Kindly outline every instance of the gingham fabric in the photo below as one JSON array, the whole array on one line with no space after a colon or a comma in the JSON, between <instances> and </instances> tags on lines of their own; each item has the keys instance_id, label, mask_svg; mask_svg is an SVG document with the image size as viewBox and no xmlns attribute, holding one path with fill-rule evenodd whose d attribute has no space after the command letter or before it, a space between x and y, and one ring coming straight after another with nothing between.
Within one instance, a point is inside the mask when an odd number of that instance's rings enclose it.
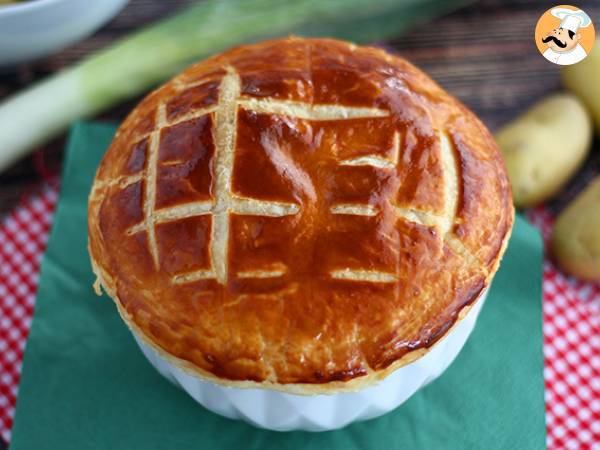
<instances>
[{"instance_id":1,"label":"gingham fabric","mask_svg":"<svg viewBox=\"0 0 600 450\"><path fill-rule=\"evenodd\" d=\"M5 441L9 441L14 413L23 353L33 314L41 260L46 244L58 195L58 188L56 183L43 186L40 194L27 197L10 213L0 223L0 434Z\"/></svg>"},{"instance_id":2,"label":"gingham fabric","mask_svg":"<svg viewBox=\"0 0 600 450\"><path fill-rule=\"evenodd\" d=\"M565 275L549 259L545 257L543 271L543 323L544 345L544 367L547 433L547 445L549 449L600 449L600 283L587 283ZM528 212L527 217L541 232L547 249L555 218L542 207Z\"/></svg>"},{"instance_id":3,"label":"gingham fabric","mask_svg":"<svg viewBox=\"0 0 600 450\"><path fill-rule=\"evenodd\" d=\"M600 284L584 283L562 274L547 258L544 263L543 299L544 369L546 403L547 445L549 449L600 449ZM52 216L58 197L57 184L47 184L40 193L25 199L0 223L0 435L8 442L13 420L24 346L31 322L41 259L48 236ZM545 210L541 208L529 212L528 217L541 231L547 244L554 218Z\"/></svg>"}]
</instances>

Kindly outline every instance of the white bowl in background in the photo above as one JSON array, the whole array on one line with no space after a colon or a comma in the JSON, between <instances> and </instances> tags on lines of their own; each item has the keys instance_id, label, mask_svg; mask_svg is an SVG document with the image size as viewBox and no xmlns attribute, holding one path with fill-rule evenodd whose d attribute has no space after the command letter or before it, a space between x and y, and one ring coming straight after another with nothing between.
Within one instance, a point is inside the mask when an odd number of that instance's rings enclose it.
<instances>
[{"instance_id":1,"label":"white bowl in background","mask_svg":"<svg viewBox=\"0 0 600 450\"><path fill-rule=\"evenodd\" d=\"M123 8L128 0L33 0L0 6L0 67L4 68L39 58L65 47L91 34L113 17Z\"/></svg>"},{"instance_id":2,"label":"white bowl in background","mask_svg":"<svg viewBox=\"0 0 600 450\"><path fill-rule=\"evenodd\" d=\"M232 419L241 419L257 427L278 431L304 430L309 431L323 431L341 428L353 422L377 417L393 410L403 403L418 390L442 374L460 352L473 329L487 294L485 290L464 318L424 356L411 363L399 368L377 385L355 392L326 395L304 396L289 394L271 390L230 388L217 385L189 374L172 365L134 334L135 339L149 362L166 378L184 390L201 405L213 412Z\"/></svg>"}]
</instances>

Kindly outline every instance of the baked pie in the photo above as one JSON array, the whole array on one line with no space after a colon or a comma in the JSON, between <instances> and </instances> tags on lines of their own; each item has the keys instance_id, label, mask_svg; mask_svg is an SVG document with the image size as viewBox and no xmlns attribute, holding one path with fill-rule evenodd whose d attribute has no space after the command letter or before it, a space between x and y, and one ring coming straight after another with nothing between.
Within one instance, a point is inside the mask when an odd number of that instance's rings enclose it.
<instances>
[{"instance_id":1,"label":"baked pie","mask_svg":"<svg viewBox=\"0 0 600 450\"><path fill-rule=\"evenodd\" d=\"M99 167L89 200L89 251L98 283L114 301L124 321L142 342L175 367L204 380L236 388L261 388L299 394L334 393L361 389L377 383L397 369L423 356L461 320L489 285L505 249L513 221L511 192L501 155L491 135L474 114L413 65L382 50L334 40L292 37L239 47L195 64L147 96L122 123Z\"/></svg>"}]
</instances>

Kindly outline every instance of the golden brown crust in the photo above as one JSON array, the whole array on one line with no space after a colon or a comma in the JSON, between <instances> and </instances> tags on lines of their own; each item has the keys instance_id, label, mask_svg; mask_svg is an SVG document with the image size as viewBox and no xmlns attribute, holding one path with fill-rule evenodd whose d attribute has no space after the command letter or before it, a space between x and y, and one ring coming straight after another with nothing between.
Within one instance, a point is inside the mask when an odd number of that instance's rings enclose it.
<instances>
[{"instance_id":1,"label":"golden brown crust","mask_svg":"<svg viewBox=\"0 0 600 450\"><path fill-rule=\"evenodd\" d=\"M331 40L290 38L233 49L193 66L145 98L121 126L99 168L89 202L90 253L96 275L132 330L171 362L185 370L218 383L242 387L260 387L307 394L357 389L383 378L393 370L421 356L457 322L489 284L504 251L513 221L510 189L500 154L488 131L473 114L412 65L381 50Z\"/></svg>"}]
</instances>

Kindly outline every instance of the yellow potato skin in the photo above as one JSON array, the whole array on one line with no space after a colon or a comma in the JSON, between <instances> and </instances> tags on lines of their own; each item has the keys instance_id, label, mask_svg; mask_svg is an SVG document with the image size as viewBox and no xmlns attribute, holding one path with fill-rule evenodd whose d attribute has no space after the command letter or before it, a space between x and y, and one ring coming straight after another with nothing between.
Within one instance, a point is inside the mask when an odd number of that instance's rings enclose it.
<instances>
[{"instance_id":1,"label":"yellow potato skin","mask_svg":"<svg viewBox=\"0 0 600 450\"><path fill-rule=\"evenodd\" d=\"M593 117L597 131L600 133L600 41L596 40L594 46L586 58L579 63L568 66L561 66L561 75L564 86L579 97L590 111Z\"/></svg>"},{"instance_id":2,"label":"yellow potato skin","mask_svg":"<svg viewBox=\"0 0 600 450\"><path fill-rule=\"evenodd\" d=\"M495 136L504 157L512 186L514 203L518 207L527 207L536 205L550 198L560 190L582 164L589 152L592 138L592 125L590 116L579 99L571 94L562 93L550 96L536 104L518 118L501 129Z\"/></svg>"},{"instance_id":3,"label":"yellow potato skin","mask_svg":"<svg viewBox=\"0 0 600 450\"><path fill-rule=\"evenodd\" d=\"M597 176L593 182L562 212L555 223L551 242L553 254L556 260L565 271L581 279L595 281L600 281L600 176Z\"/></svg>"}]
</instances>

